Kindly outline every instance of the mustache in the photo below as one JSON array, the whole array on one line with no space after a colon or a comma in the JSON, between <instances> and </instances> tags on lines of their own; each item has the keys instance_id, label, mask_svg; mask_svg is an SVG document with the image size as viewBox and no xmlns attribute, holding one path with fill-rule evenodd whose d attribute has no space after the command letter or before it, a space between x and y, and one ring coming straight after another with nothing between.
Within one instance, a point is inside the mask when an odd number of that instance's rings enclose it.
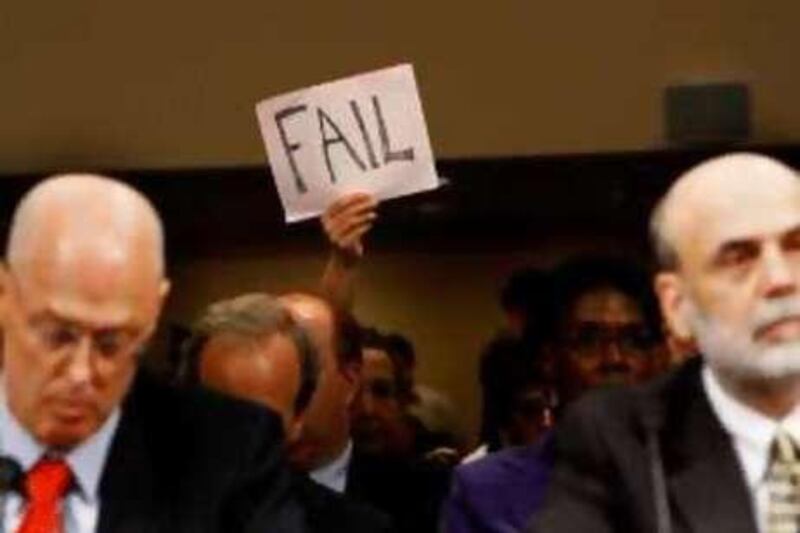
<instances>
[{"instance_id":1,"label":"mustache","mask_svg":"<svg viewBox=\"0 0 800 533\"><path fill-rule=\"evenodd\" d=\"M800 319L800 298L794 296L779 299L766 301L759 304L754 313L750 324L752 332L758 332L780 321L790 319Z\"/></svg>"}]
</instances>

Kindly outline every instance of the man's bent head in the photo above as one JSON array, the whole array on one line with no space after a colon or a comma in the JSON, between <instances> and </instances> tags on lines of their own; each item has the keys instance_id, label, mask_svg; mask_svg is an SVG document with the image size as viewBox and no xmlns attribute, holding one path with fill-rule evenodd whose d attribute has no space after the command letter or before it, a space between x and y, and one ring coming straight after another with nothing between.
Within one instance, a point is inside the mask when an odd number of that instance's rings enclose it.
<instances>
[{"instance_id":1,"label":"man's bent head","mask_svg":"<svg viewBox=\"0 0 800 533\"><path fill-rule=\"evenodd\" d=\"M140 351L154 331L169 285L164 275L163 232L157 212L142 195L126 185L101 176L87 175L64 175L47 179L32 189L21 201L14 215L6 254L7 264L0 272L0 321L3 327L4 389L10 411L36 440L46 447L70 449L95 433L120 403L135 376Z\"/></svg>"}]
</instances>

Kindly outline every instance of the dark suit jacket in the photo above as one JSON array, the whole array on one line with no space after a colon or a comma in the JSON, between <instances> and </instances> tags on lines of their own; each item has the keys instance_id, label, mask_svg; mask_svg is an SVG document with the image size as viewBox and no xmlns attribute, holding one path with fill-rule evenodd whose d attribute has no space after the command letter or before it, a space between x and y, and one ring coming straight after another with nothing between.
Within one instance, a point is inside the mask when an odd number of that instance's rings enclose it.
<instances>
[{"instance_id":1,"label":"dark suit jacket","mask_svg":"<svg viewBox=\"0 0 800 533\"><path fill-rule=\"evenodd\" d=\"M305 513L307 528L310 533L387 533L392 531L391 522L387 515L368 505L336 492L312 480L306 474L296 474L295 489L299 501Z\"/></svg>"},{"instance_id":2,"label":"dark suit jacket","mask_svg":"<svg viewBox=\"0 0 800 533\"><path fill-rule=\"evenodd\" d=\"M756 533L755 516L745 479L730 438L714 414L702 387L700 358L695 358L673 373L652 383L636 388L617 388L590 393L572 407L556 431L555 446L556 463L544 507L529 530L542 533L609 532L659 532L657 509L660 500L661 516L668 516L673 533ZM664 488L659 499L659 486Z\"/></svg>"},{"instance_id":3,"label":"dark suit jacket","mask_svg":"<svg viewBox=\"0 0 800 533\"><path fill-rule=\"evenodd\" d=\"M125 532L218 532L266 531L291 532L303 530L300 511L289 496L290 477L282 462L282 431L279 417L262 408L202 390L178 390L159 383L140 371L122 407L122 415L101 477L98 533Z\"/></svg>"},{"instance_id":4,"label":"dark suit jacket","mask_svg":"<svg viewBox=\"0 0 800 533\"><path fill-rule=\"evenodd\" d=\"M369 504L390 515L396 533L436 533L439 529L440 508L449 488L450 468L417 460L386 457L372 457L361 453L355 449L348 471L346 494L358 500Z\"/></svg>"},{"instance_id":5,"label":"dark suit jacket","mask_svg":"<svg viewBox=\"0 0 800 533\"><path fill-rule=\"evenodd\" d=\"M445 533L508 533L521 531L541 505L548 481L552 463L552 437L549 433L533 445L504 449L472 462L458 466L454 472L451 491L443 509Z\"/></svg>"}]
</instances>

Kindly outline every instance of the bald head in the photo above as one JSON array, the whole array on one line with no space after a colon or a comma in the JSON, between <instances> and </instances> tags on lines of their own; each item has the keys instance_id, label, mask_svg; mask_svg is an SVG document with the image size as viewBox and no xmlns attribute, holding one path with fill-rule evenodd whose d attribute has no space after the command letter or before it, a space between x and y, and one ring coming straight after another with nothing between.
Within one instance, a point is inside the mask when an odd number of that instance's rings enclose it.
<instances>
[{"instance_id":1,"label":"bald head","mask_svg":"<svg viewBox=\"0 0 800 533\"><path fill-rule=\"evenodd\" d=\"M651 220L651 233L658 258L663 269L673 270L681 266L680 250L682 242L690 238L709 224L716 227L721 220L728 224L735 218L727 216L738 210L773 209L775 199L779 202L781 197L790 202L800 199L800 180L793 169L774 159L754 153L734 153L711 159L694 167L679 177L655 208Z\"/></svg>"},{"instance_id":2,"label":"bald head","mask_svg":"<svg viewBox=\"0 0 800 533\"><path fill-rule=\"evenodd\" d=\"M280 297L282 302L302 327L306 329L320 356L321 369L319 383L306 414L305 425L300 439L290 450L290 458L295 466L306 471L317 468L338 457L346 447L350 438L350 410L359 386L361 366L360 328L351 315L337 308L324 298L309 293L292 293Z\"/></svg>"},{"instance_id":3,"label":"bald head","mask_svg":"<svg viewBox=\"0 0 800 533\"><path fill-rule=\"evenodd\" d=\"M136 254L141 265L148 267L155 276L162 277L164 269L163 232L159 217L147 199L129 186L105 177L85 174L70 174L48 178L29 191L19 204L13 218L6 254L9 265L14 271L22 272L46 257L57 262L68 262L90 255L105 262L116 263L130 261Z\"/></svg>"}]
</instances>

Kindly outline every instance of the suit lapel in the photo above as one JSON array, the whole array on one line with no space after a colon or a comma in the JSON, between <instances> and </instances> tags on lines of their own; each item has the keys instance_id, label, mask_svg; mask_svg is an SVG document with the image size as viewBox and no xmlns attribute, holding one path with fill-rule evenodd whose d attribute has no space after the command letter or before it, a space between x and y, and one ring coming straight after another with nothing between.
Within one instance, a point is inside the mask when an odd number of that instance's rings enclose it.
<instances>
[{"instance_id":1,"label":"suit lapel","mask_svg":"<svg viewBox=\"0 0 800 533\"><path fill-rule=\"evenodd\" d=\"M156 510L154 494L157 487L154 478L152 458L148 456L142 421L142 416L137 407L135 390L125 403L121 420L106 463L100 487L101 502L97 533L147 532L154 531L156 527Z\"/></svg>"},{"instance_id":2,"label":"suit lapel","mask_svg":"<svg viewBox=\"0 0 800 533\"><path fill-rule=\"evenodd\" d=\"M662 399L667 405L661 435L667 484L671 500L691 532L699 533L753 533L757 531L751 499L739 462L730 439L713 412L702 386L700 369L698 365L677 382L678 386L666 391L667 397Z\"/></svg>"},{"instance_id":3,"label":"suit lapel","mask_svg":"<svg viewBox=\"0 0 800 533\"><path fill-rule=\"evenodd\" d=\"M756 529L750 500L734 457L728 457L721 452L717 457L709 457L706 462L699 462L676 474L669 482L670 493L677 507L685 517L691 531L699 533L756 533Z\"/></svg>"}]
</instances>

